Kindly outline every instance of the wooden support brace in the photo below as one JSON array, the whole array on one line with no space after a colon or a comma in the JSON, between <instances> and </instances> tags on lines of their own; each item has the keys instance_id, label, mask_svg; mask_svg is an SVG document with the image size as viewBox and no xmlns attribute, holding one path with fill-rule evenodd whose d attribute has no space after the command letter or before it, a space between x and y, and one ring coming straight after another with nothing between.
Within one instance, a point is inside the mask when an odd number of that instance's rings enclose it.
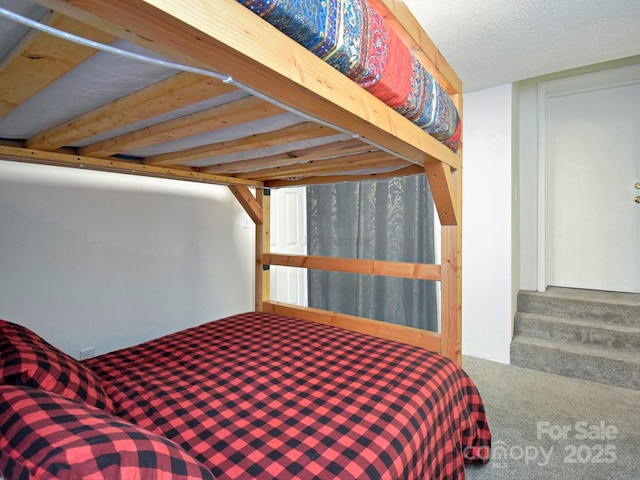
<instances>
[{"instance_id":1,"label":"wooden support brace","mask_svg":"<svg viewBox=\"0 0 640 480\"><path fill-rule=\"evenodd\" d=\"M444 225L459 225L459 216L457 194L454 184L451 168L442 162L425 164L425 169L441 224Z\"/></svg>"},{"instance_id":2,"label":"wooden support brace","mask_svg":"<svg viewBox=\"0 0 640 480\"><path fill-rule=\"evenodd\" d=\"M240 186L230 185L229 188L255 224L259 225L263 223L263 211L262 207L251 192L248 187Z\"/></svg>"}]
</instances>

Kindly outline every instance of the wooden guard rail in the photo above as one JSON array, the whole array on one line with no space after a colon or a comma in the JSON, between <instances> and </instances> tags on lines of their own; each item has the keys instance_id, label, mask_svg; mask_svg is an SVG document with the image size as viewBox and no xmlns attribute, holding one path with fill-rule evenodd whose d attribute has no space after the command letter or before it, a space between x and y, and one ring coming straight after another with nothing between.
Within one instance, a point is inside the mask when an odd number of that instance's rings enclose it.
<instances>
[{"instance_id":1,"label":"wooden guard rail","mask_svg":"<svg viewBox=\"0 0 640 480\"><path fill-rule=\"evenodd\" d=\"M282 266L351 273L375 275L424 280L441 281L441 270L439 265L360 259L341 258L317 256L273 254L263 254L263 264Z\"/></svg>"},{"instance_id":2,"label":"wooden guard rail","mask_svg":"<svg viewBox=\"0 0 640 480\"><path fill-rule=\"evenodd\" d=\"M397 341L441 353L441 337L439 333L419 329L351 315L266 300L262 302L262 309L267 312L293 316L366 334ZM300 255L291 255L264 253L262 257L262 265L272 265L328 271L385 276L433 281L441 281L441 270L440 265L401 262Z\"/></svg>"}]
</instances>

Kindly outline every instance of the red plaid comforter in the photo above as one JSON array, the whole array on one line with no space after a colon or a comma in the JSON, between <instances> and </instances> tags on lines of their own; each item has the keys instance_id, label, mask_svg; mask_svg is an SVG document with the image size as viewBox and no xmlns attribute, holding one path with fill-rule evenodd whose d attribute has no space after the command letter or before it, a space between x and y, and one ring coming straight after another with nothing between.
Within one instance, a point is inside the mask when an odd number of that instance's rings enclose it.
<instances>
[{"instance_id":1,"label":"red plaid comforter","mask_svg":"<svg viewBox=\"0 0 640 480\"><path fill-rule=\"evenodd\" d=\"M174 440L210 469L218 479L463 479L465 461L485 461L489 456L490 435L481 399L472 381L454 363L441 356L416 348L306 321L262 313L246 313L206 324L136 346L97 357L86 362L101 376L108 394L114 399L117 414L141 426Z\"/></svg>"}]
</instances>

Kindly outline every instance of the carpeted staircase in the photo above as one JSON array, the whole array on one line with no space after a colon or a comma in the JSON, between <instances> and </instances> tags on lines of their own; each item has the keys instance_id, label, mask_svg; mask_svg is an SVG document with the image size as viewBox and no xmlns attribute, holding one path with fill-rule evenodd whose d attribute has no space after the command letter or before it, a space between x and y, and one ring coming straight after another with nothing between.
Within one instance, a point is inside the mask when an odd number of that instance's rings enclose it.
<instances>
[{"instance_id":1,"label":"carpeted staircase","mask_svg":"<svg viewBox=\"0 0 640 480\"><path fill-rule=\"evenodd\" d=\"M518 296L518 311L515 316L514 335L511 345L511 363L518 366L633 389L640 390L640 294L629 294L551 287L545 292L521 291Z\"/></svg>"}]
</instances>

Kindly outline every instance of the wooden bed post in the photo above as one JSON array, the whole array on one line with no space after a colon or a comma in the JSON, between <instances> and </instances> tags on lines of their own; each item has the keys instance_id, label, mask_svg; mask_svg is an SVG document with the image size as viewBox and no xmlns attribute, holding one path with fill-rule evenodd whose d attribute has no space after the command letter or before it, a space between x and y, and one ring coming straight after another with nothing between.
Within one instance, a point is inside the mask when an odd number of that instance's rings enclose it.
<instances>
[{"instance_id":1,"label":"wooden bed post","mask_svg":"<svg viewBox=\"0 0 640 480\"><path fill-rule=\"evenodd\" d=\"M230 190L256 225L255 238L255 290L254 295L255 299L255 303L254 307L256 311L263 311L263 303L270 300L270 278L269 265L264 264L264 259L270 252L270 198L269 189L257 188L254 196L247 186L229 185Z\"/></svg>"},{"instance_id":2,"label":"wooden bed post","mask_svg":"<svg viewBox=\"0 0 640 480\"><path fill-rule=\"evenodd\" d=\"M460 221L461 217L460 188L461 170L452 172L449 166L442 163L431 163L424 166L428 178L441 225L441 353L461 365L461 232Z\"/></svg>"},{"instance_id":3,"label":"wooden bed post","mask_svg":"<svg viewBox=\"0 0 640 480\"><path fill-rule=\"evenodd\" d=\"M441 297L441 354L453 360L460 365L462 361L461 340L461 274L460 261L461 257L460 244L460 227L456 225L442 225L442 247L441 260L442 264Z\"/></svg>"},{"instance_id":4,"label":"wooden bed post","mask_svg":"<svg viewBox=\"0 0 640 480\"><path fill-rule=\"evenodd\" d=\"M269 189L256 189L256 199L262 208L262 224L256 224L256 235L255 250L256 258L255 281L255 311L263 311L263 302L270 300L270 276L269 265L265 264L263 259L265 255L270 253L270 202L271 198Z\"/></svg>"},{"instance_id":5,"label":"wooden bed post","mask_svg":"<svg viewBox=\"0 0 640 480\"><path fill-rule=\"evenodd\" d=\"M461 365L462 361L462 163L462 149L458 149L457 154L460 167L456 169L442 162L426 163L425 169L430 186L441 225L441 312L440 353ZM461 93L452 93L451 97L457 107L462 123L463 113L463 99Z\"/></svg>"}]
</instances>

